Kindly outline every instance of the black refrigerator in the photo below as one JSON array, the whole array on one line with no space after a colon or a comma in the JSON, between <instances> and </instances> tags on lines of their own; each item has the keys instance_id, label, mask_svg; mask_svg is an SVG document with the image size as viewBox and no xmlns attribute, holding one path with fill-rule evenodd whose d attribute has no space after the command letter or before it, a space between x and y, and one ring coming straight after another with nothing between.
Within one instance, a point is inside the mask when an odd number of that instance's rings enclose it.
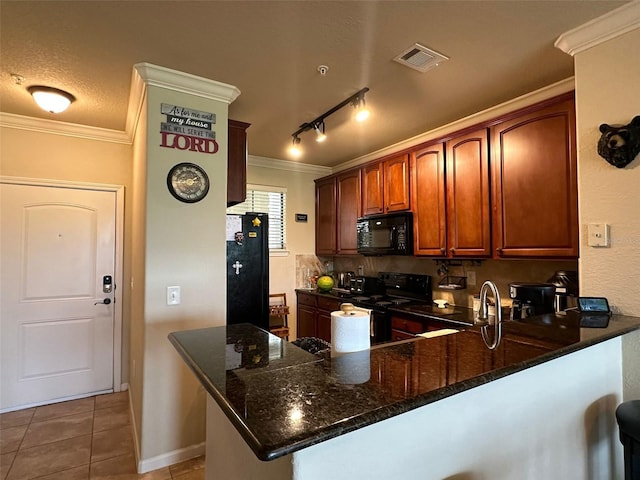
<instances>
[{"instance_id":1,"label":"black refrigerator","mask_svg":"<svg viewBox=\"0 0 640 480\"><path fill-rule=\"evenodd\" d=\"M243 215L228 214L226 218L227 272L227 324L250 323L269 331L269 261L268 238L268 215L263 213L247 213Z\"/></svg>"}]
</instances>

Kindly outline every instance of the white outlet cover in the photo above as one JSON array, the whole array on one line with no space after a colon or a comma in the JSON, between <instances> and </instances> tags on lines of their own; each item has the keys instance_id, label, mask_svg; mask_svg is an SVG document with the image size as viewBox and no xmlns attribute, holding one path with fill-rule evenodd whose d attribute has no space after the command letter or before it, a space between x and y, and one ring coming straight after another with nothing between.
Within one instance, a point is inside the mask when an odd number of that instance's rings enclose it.
<instances>
[{"instance_id":1,"label":"white outlet cover","mask_svg":"<svg viewBox=\"0 0 640 480\"><path fill-rule=\"evenodd\" d=\"M588 238L588 246L597 247L609 247L609 225L605 223L590 223L587 228Z\"/></svg>"}]
</instances>

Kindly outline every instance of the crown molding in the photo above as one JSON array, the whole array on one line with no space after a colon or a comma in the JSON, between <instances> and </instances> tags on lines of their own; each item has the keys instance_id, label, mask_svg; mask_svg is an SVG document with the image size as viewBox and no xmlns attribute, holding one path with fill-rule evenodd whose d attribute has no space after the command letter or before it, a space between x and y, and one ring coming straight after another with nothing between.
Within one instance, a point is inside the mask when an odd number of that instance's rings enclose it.
<instances>
[{"instance_id":1,"label":"crown molding","mask_svg":"<svg viewBox=\"0 0 640 480\"><path fill-rule=\"evenodd\" d=\"M564 33L560 35L554 44L557 48L572 56L583 51L603 43L640 27L640 1L633 1L612 11Z\"/></svg>"},{"instance_id":2,"label":"crown molding","mask_svg":"<svg viewBox=\"0 0 640 480\"><path fill-rule=\"evenodd\" d=\"M279 170L292 171L302 173L316 174L322 176L328 175L332 173L332 169L328 167L314 165L278 159L248 155L247 162L249 166L267 168Z\"/></svg>"},{"instance_id":3,"label":"crown molding","mask_svg":"<svg viewBox=\"0 0 640 480\"><path fill-rule=\"evenodd\" d=\"M127 108L127 114L125 126L125 132L131 143L133 143L133 139L137 130L138 123L141 116L146 92L146 84L134 66L132 70L131 83Z\"/></svg>"},{"instance_id":4,"label":"crown molding","mask_svg":"<svg viewBox=\"0 0 640 480\"><path fill-rule=\"evenodd\" d=\"M443 137L452 133L492 119L511 112L571 91L575 89L575 80L573 76L568 78L486 109L437 128L423 133L376 151L340 164L334 167L332 173L343 171L400 151L407 149L419 144Z\"/></svg>"},{"instance_id":5,"label":"crown molding","mask_svg":"<svg viewBox=\"0 0 640 480\"><path fill-rule=\"evenodd\" d=\"M230 104L240 95L240 91L237 87L198 76L147 63L139 63L134 65L134 69L140 76L143 81L148 85L156 86L192 95L210 99Z\"/></svg>"},{"instance_id":6,"label":"crown molding","mask_svg":"<svg viewBox=\"0 0 640 480\"><path fill-rule=\"evenodd\" d=\"M96 127L38 118L0 112L0 126L4 127L66 136L114 143L131 144L131 137L126 132Z\"/></svg>"}]
</instances>

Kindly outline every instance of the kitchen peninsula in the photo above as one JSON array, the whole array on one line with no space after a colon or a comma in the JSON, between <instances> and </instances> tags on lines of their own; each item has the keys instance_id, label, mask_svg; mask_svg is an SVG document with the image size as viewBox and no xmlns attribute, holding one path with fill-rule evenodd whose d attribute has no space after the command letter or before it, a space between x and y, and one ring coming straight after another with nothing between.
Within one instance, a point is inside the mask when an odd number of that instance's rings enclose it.
<instances>
[{"instance_id":1,"label":"kitchen peninsula","mask_svg":"<svg viewBox=\"0 0 640 480\"><path fill-rule=\"evenodd\" d=\"M522 322L504 321L501 345L493 352L484 345L479 326L442 332L446 334L377 346L368 351L332 358L330 354L314 355L248 324L171 333L169 339L209 393L207 401L207 479L391 479L503 479L608 478L620 452L612 413L622 394L620 336L640 334L640 318L616 315L598 328L581 328L579 314L537 316Z\"/></svg>"}]
</instances>

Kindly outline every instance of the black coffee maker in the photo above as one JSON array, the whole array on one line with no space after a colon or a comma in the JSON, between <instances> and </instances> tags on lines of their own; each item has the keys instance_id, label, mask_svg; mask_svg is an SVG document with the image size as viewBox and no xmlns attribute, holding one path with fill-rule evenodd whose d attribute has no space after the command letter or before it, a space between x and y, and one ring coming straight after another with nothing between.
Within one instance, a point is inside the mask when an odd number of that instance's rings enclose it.
<instances>
[{"instance_id":1,"label":"black coffee maker","mask_svg":"<svg viewBox=\"0 0 640 480\"><path fill-rule=\"evenodd\" d=\"M512 300L511 316L511 320L518 320L530 317L536 315L554 313L554 305L555 285L548 283L509 283L509 295Z\"/></svg>"}]
</instances>

